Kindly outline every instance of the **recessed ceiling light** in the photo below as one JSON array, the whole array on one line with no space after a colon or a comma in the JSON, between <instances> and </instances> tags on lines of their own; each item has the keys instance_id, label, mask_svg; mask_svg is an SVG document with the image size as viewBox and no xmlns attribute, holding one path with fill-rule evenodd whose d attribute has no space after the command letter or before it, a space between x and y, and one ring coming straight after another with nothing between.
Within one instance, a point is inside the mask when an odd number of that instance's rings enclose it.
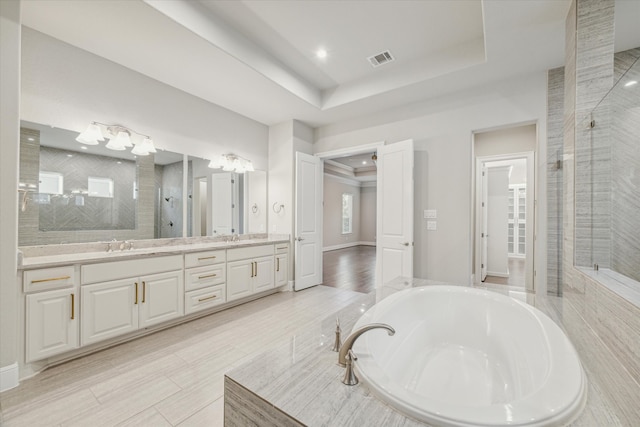
<instances>
[{"instance_id":1,"label":"recessed ceiling light","mask_svg":"<svg viewBox=\"0 0 640 427\"><path fill-rule=\"evenodd\" d=\"M89 149L85 146L81 146L80 148L84 150L85 150Z\"/></svg>"},{"instance_id":2,"label":"recessed ceiling light","mask_svg":"<svg viewBox=\"0 0 640 427\"><path fill-rule=\"evenodd\" d=\"M639 82L637 81L633 80L628 82L623 86L628 87L638 84L637 83Z\"/></svg>"},{"instance_id":3,"label":"recessed ceiling light","mask_svg":"<svg viewBox=\"0 0 640 427\"><path fill-rule=\"evenodd\" d=\"M365 161L362 161L363 166L364 165L368 164L367 163L366 159Z\"/></svg>"},{"instance_id":4,"label":"recessed ceiling light","mask_svg":"<svg viewBox=\"0 0 640 427\"><path fill-rule=\"evenodd\" d=\"M71 154L67 154L67 157L73 157L73 155Z\"/></svg>"},{"instance_id":5,"label":"recessed ceiling light","mask_svg":"<svg viewBox=\"0 0 640 427\"><path fill-rule=\"evenodd\" d=\"M316 57L320 59L323 59L327 57L328 53L325 49L321 48L316 51Z\"/></svg>"},{"instance_id":6,"label":"recessed ceiling light","mask_svg":"<svg viewBox=\"0 0 640 427\"><path fill-rule=\"evenodd\" d=\"M117 161L117 164L122 164L122 162L121 161Z\"/></svg>"}]
</instances>

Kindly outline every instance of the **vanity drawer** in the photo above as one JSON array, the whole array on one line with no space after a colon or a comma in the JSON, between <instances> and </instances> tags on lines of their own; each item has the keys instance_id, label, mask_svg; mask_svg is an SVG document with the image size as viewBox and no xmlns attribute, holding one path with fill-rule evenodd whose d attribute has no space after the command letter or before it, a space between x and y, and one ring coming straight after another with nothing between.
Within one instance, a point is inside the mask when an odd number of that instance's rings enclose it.
<instances>
[{"instance_id":1,"label":"vanity drawer","mask_svg":"<svg viewBox=\"0 0 640 427\"><path fill-rule=\"evenodd\" d=\"M227 255L228 262L229 261L241 260L246 259L255 258L272 255L274 254L274 244L268 244L266 245L252 246L239 248L229 249Z\"/></svg>"},{"instance_id":2,"label":"vanity drawer","mask_svg":"<svg viewBox=\"0 0 640 427\"><path fill-rule=\"evenodd\" d=\"M189 269L185 270L185 290L189 291L215 285L224 284L225 280L225 273L226 269L224 264L220 264L215 266L207 266Z\"/></svg>"},{"instance_id":3,"label":"vanity drawer","mask_svg":"<svg viewBox=\"0 0 640 427\"><path fill-rule=\"evenodd\" d=\"M225 289L224 285L218 285L220 286L209 287L197 290L191 291L185 293L185 314L188 314L213 307L221 304L226 301Z\"/></svg>"},{"instance_id":4,"label":"vanity drawer","mask_svg":"<svg viewBox=\"0 0 640 427\"><path fill-rule=\"evenodd\" d=\"M189 253L185 254L185 268L197 267L222 263L224 263L226 259L226 255L225 250L218 250L214 251L210 251L193 253Z\"/></svg>"},{"instance_id":5,"label":"vanity drawer","mask_svg":"<svg viewBox=\"0 0 640 427\"><path fill-rule=\"evenodd\" d=\"M278 243L280 244L275 244L275 253L278 254L283 254L288 253L289 249L289 244L287 243Z\"/></svg>"},{"instance_id":6,"label":"vanity drawer","mask_svg":"<svg viewBox=\"0 0 640 427\"><path fill-rule=\"evenodd\" d=\"M74 286L75 280L75 271L74 266L62 266L64 267L59 267L31 270L26 270L23 274L23 288L25 293L66 288Z\"/></svg>"}]
</instances>

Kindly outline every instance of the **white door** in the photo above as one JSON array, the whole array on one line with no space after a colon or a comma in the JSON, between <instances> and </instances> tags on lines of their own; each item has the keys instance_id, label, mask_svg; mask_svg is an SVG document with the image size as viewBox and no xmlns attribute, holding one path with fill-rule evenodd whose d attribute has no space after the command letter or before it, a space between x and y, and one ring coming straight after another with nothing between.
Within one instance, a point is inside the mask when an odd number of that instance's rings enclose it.
<instances>
[{"instance_id":1,"label":"white door","mask_svg":"<svg viewBox=\"0 0 640 427\"><path fill-rule=\"evenodd\" d=\"M226 235L233 234L232 213L233 198L232 185L232 173L216 173L212 175L212 198L211 202L212 222L212 227L213 235Z\"/></svg>"},{"instance_id":2,"label":"white door","mask_svg":"<svg viewBox=\"0 0 640 427\"><path fill-rule=\"evenodd\" d=\"M135 278L81 286L81 344L85 345L134 331L138 328L138 305L140 300L139 296L140 287Z\"/></svg>"},{"instance_id":3,"label":"white door","mask_svg":"<svg viewBox=\"0 0 640 427\"><path fill-rule=\"evenodd\" d=\"M377 170L378 189L377 204L377 232L376 287L398 277L413 277L413 171L414 161L413 140L404 141L380 147L377 152L378 159Z\"/></svg>"},{"instance_id":4,"label":"white door","mask_svg":"<svg viewBox=\"0 0 640 427\"><path fill-rule=\"evenodd\" d=\"M139 327L142 328L182 316L184 312L184 296L183 275L181 270L175 272L163 273L139 278L141 281L141 291L139 309Z\"/></svg>"},{"instance_id":5,"label":"white door","mask_svg":"<svg viewBox=\"0 0 640 427\"><path fill-rule=\"evenodd\" d=\"M77 303L74 289L63 289L54 291L35 293L26 297L26 356L27 362L40 359L64 352L78 347Z\"/></svg>"},{"instance_id":6,"label":"white door","mask_svg":"<svg viewBox=\"0 0 640 427\"><path fill-rule=\"evenodd\" d=\"M320 158L307 154L296 152L296 198L295 221L295 290L301 290L322 283L322 224L323 202L323 162Z\"/></svg>"},{"instance_id":7,"label":"white door","mask_svg":"<svg viewBox=\"0 0 640 427\"><path fill-rule=\"evenodd\" d=\"M487 168L483 165L482 169L481 186L482 190L481 207L482 230L481 231L481 281L485 281L487 275L487 271L488 229L488 183Z\"/></svg>"}]
</instances>

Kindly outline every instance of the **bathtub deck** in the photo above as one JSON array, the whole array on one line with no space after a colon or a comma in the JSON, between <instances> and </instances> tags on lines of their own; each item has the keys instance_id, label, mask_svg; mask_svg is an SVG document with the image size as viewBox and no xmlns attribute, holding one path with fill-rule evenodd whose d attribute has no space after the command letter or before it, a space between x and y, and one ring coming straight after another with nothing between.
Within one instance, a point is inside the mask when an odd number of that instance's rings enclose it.
<instances>
[{"instance_id":1,"label":"bathtub deck","mask_svg":"<svg viewBox=\"0 0 640 427\"><path fill-rule=\"evenodd\" d=\"M225 377L225 425L232 426L246 425L250 420L262 426L274 425L307 426L335 425L346 426L377 425L402 426L421 426L425 424L404 416L373 396L361 385L353 387L344 386L340 381L344 370L336 365L337 355L329 350L333 342L334 314L313 327L293 337L279 347L268 351L251 361L227 373ZM572 426L636 426L640 421L640 387L611 352L589 327L571 304L558 297L538 297L531 294L493 287L499 292L508 293L540 309L560 325L571 340L579 354L589 381L586 408ZM338 312L344 331L349 331L363 311L375 302L373 298L346 307ZM390 289L378 292L378 297L412 285L400 281ZM442 284L434 282L417 280L418 285Z\"/></svg>"}]
</instances>

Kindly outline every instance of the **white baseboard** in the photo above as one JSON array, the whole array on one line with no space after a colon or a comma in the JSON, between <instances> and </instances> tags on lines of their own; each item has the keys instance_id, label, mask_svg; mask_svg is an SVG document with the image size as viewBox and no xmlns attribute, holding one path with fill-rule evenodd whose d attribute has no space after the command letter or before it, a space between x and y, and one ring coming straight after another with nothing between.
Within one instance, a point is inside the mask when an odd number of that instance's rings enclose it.
<instances>
[{"instance_id":1,"label":"white baseboard","mask_svg":"<svg viewBox=\"0 0 640 427\"><path fill-rule=\"evenodd\" d=\"M509 277L509 273L499 272L495 272L487 271L487 275L489 276L493 276L507 278Z\"/></svg>"},{"instance_id":2,"label":"white baseboard","mask_svg":"<svg viewBox=\"0 0 640 427\"><path fill-rule=\"evenodd\" d=\"M19 368L17 362L13 364L5 367L0 368L0 393L10 389L17 387L19 384Z\"/></svg>"},{"instance_id":3,"label":"white baseboard","mask_svg":"<svg viewBox=\"0 0 640 427\"><path fill-rule=\"evenodd\" d=\"M356 242L350 242L342 244L329 246L323 248L323 252L336 250L341 249L358 246L364 245L365 246L376 246L376 242L367 242L360 241Z\"/></svg>"}]
</instances>

